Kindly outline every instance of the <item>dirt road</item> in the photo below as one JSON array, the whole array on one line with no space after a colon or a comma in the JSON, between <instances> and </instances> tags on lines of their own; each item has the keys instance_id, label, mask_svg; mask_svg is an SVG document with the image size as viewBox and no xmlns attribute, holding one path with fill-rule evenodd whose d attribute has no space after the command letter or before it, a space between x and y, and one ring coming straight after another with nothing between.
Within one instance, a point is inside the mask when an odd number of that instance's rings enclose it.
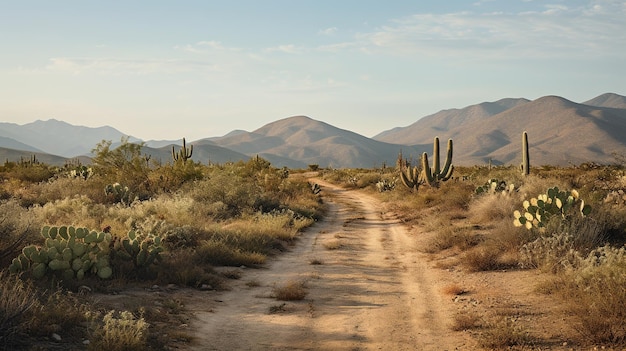
<instances>
[{"instance_id":1,"label":"dirt road","mask_svg":"<svg viewBox=\"0 0 626 351\"><path fill-rule=\"evenodd\" d=\"M441 293L440 270L432 268L424 256L416 247L419 241L391 216L382 212L378 202L359 191L342 189L318 180L329 211L326 218L307 230L290 250L260 269L243 269L242 279L233 281L231 290L223 292L208 292L205 298L187 307L195 313L191 328L196 336L191 350L469 350L476 347L465 333L450 331L453 309L450 298ZM273 297L273 288L288 281L305 281L307 295L303 301L281 302Z\"/></svg>"}]
</instances>

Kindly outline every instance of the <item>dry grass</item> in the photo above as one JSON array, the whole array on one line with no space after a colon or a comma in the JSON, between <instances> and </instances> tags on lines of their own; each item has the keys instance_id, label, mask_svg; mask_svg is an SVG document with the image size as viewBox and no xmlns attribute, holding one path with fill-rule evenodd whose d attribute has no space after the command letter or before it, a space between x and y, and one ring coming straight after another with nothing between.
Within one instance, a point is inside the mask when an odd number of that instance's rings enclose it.
<instances>
[{"instance_id":1,"label":"dry grass","mask_svg":"<svg viewBox=\"0 0 626 351\"><path fill-rule=\"evenodd\" d=\"M454 318L453 324L451 327L452 330L457 331L463 331L473 329L480 328L481 324L481 320L480 316L473 312L465 312L456 314Z\"/></svg>"},{"instance_id":2,"label":"dry grass","mask_svg":"<svg viewBox=\"0 0 626 351\"><path fill-rule=\"evenodd\" d=\"M21 334L27 331L29 324L29 319L34 310L40 309L40 304L36 297L36 291L32 284L23 282L19 277L13 276L9 276L5 271L0 271L0 346L4 345L6 346L14 344L21 338Z\"/></svg>"},{"instance_id":3,"label":"dry grass","mask_svg":"<svg viewBox=\"0 0 626 351\"><path fill-rule=\"evenodd\" d=\"M284 301L290 301L303 300L307 294L306 286L306 282L301 280L290 280L283 284L275 286L273 290L273 295L276 299Z\"/></svg>"},{"instance_id":4,"label":"dry grass","mask_svg":"<svg viewBox=\"0 0 626 351\"><path fill-rule=\"evenodd\" d=\"M322 265L324 264L323 260L322 260L318 258L313 258L308 262L312 265Z\"/></svg>"},{"instance_id":5,"label":"dry grass","mask_svg":"<svg viewBox=\"0 0 626 351\"><path fill-rule=\"evenodd\" d=\"M482 240L480 235L473 233L472 228L464 227L458 227L448 224L447 226L443 226L436 231L430 239L425 247L422 248L423 251L429 253L434 253L454 247L456 247L462 250L467 250L467 249L477 245Z\"/></svg>"},{"instance_id":6,"label":"dry grass","mask_svg":"<svg viewBox=\"0 0 626 351\"><path fill-rule=\"evenodd\" d=\"M486 348L497 350L518 346L525 346L533 344L533 340L528 331L514 318L503 317L499 317L491 321L484 323L484 330L480 335L479 340L481 345Z\"/></svg>"},{"instance_id":7,"label":"dry grass","mask_svg":"<svg viewBox=\"0 0 626 351\"><path fill-rule=\"evenodd\" d=\"M92 316L93 329L94 331L88 348L91 350L106 350L119 351L145 349L147 346L148 329L149 325L141 316L137 317L127 311L118 312L113 310L108 312L103 316Z\"/></svg>"},{"instance_id":8,"label":"dry grass","mask_svg":"<svg viewBox=\"0 0 626 351\"><path fill-rule=\"evenodd\" d=\"M457 284L451 284L444 286L441 291L445 294L448 295L456 295L454 296L462 295L468 293L468 291L461 286Z\"/></svg>"},{"instance_id":9,"label":"dry grass","mask_svg":"<svg viewBox=\"0 0 626 351\"><path fill-rule=\"evenodd\" d=\"M324 242L323 245L327 250L337 250L343 247L342 242L340 239L332 239Z\"/></svg>"}]
</instances>

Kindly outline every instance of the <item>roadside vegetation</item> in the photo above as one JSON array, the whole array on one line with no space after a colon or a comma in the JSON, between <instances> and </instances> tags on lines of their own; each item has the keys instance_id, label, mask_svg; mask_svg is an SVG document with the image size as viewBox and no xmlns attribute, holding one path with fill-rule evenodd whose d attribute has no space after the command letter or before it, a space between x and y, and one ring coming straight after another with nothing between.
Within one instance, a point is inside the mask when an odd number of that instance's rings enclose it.
<instances>
[{"instance_id":1,"label":"roadside vegetation","mask_svg":"<svg viewBox=\"0 0 626 351\"><path fill-rule=\"evenodd\" d=\"M232 163L203 165L190 160L191 150L174 152L172 160L154 160L141 153L142 146L122 140L121 146L113 148L111 141L102 141L93 151L92 164L82 165L77 161L68 163L65 167L55 167L39 163L36 159L19 162L5 162L0 168L0 349L89 349L96 350L167 349L177 344L191 342L191 336L178 326L185 325L184 304L161 293L147 299L128 299L121 303L102 298L102 294L112 296L128 289L148 289L162 287L201 289L224 289L230 276L213 270L215 266L257 267L293 244L301 231L322 216L323 204L305 179L284 169L277 169L260 157Z\"/></svg>"},{"instance_id":2,"label":"roadside vegetation","mask_svg":"<svg viewBox=\"0 0 626 351\"><path fill-rule=\"evenodd\" d=\"M604 166L590 163L569 167L536 167L526 176L516 167L456 167L453 178L430 185L425 182L411 189L401 182L399 168L385 167L373 170L323 170L323 179L348 188L361 188L374 194L408 225L418 227L428 235L428 245L419 249L431 256L441 269L460 269L470 274L476 272L535 271L550 278L537 283L535 293L550 296L566 306L566 313L574 317L576 323L571 326L581 346L600 346L620 349L626 345L626 231L626 170L622 164ZM480 344L489 349L536 346L538 342L517 318L518 311L507 310L481 315L474 312L460 313L451 330L468 330L479 339ZM462 287L453 285L442 293L458 295L469 293Z\"/></svg>"},{"instance_id":3,"label":"roadside vegetation","mask_svg":"<svg viewBox=\"0 0 626 351\"><path fill-rule=\"evenodd\" d=\"M154 160L142 153L141 146L124 141L115 149L108 140L96 145L90 166L74 161L61 168L39 163L36 159L0 165L0 349L35 349L72 348L124 350L136 349L161 350L192 342L192 336L179 326L186 325L184 303L166 294L155 294L152 299L130 298L121 303L101 298L132 289L148 291L169 287L205 290L226 288L228 279L240 278L234 271L216 270L217 266L258 267L293 244L302 230L324 215L319 186L309 183L298 171L276 168L260 157L234 163L202 165L191 160L192 149L173 150L172 160ZM434 258L441 269L461 269L469 274L525 270L550 277L537 283L535 292L559 300L576 322L572 327L580 345L618 348L626 346L626 170L623 164L604 166L589 163L573 167L535 167L526 176L516 167L456 167L453 177L420 182L414 170L409 189L401 180L402 163L395 167L335 170L309 166L324 180L373 193L408 226L418 227L428 235L428 244L420 249ZM470 330L487 349L536 346L538 341L518 318L518 311L503 309L490 314L460 313L451 330ZM305 282L289 281L272 291L279 301L303 300L307 293ZM452 297L472 293L466 286L451 284L441 292ZM340 236L324 246L331 251L342 247ZM277 305L270 313L280 313L285 304Z\"/></svg>"}]
</instances>

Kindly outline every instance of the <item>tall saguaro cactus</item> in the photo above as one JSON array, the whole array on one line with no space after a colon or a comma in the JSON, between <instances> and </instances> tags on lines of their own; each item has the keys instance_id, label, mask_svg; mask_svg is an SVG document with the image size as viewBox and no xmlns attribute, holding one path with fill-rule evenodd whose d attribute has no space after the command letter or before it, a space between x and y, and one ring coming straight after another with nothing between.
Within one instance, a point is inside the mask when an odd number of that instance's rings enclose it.
<instances>
[{"instance_id":1,"label":"tall saguaro cactus","mask_svg":"<svg viewBox=\"0 0 626 351\"><path fill-rule=\"evenodd\" d=\"M186 141L184 137L183 140L183 145L181 149L180 149L178 153L175 150L174 146L172 146L172 156L175 162L176 161L182 160L184 162L191 158L193 151L193 145L190 145L190 146L189 150L186 146Z\"/></svg>"},{"instance_id":2,"label":"tall saguaro cactus","mask_svg":"<svg viewBox=\"0 0 626 351\"><path fill-rule=\"evenodd\" d=\"M452 138L448 140L447 149L447 155L443 170L440 166L439 143L439 138L435 136L433 147L433 165L432 169L430 168L427 153L424 152L421 159L424 178L431 186L437 186L439 182L448 180L452 175L454 168L452 164L453 148Z\"/></svg>"},{"instance_id":3,"label":"tall saguaro cactus","mask_svg":"<svg viewBox=\"0 0 626 351\"><path fill-rule=\"evenodd\" d=\"M522 163L521 165L522 175L526 176L530 174L529 150L527 133L525 130L522 135Z\"/></svg>"}]
</instances>

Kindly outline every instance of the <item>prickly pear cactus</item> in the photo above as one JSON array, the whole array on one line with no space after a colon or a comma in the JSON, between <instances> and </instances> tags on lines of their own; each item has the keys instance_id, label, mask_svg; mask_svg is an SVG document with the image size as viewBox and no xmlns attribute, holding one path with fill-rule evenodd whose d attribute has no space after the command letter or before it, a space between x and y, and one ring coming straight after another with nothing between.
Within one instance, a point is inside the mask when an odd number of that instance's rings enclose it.
<instances>
[{"instance_id":1,"label":"prickly pear cactus","mask_svg":"<svg viewBox=\"0 0 626 351\"><path fill-rule=\"evenodd\" d=\"M514 225L518 227L524 226L528 229L537 228L545 228L549 220L555 216L559 216L562 220L577 212L581 215L586 217L591 211L591 206L585 203L579 196L577 190L565 191L561 191L558 187L554 187L547 190L546 194L541 194L537 197L523 202L524 211L514 210Z\"/></svg>"},{"instance_id":2,"label":"prickly pear cactus","mask_svg":"<svg viewBox=\"0 0 626 351\"><path fill-rule=\"evenodd\" d=\"M150 234L139 233L132 230L128 232L127 237L115 242L114 246L113 255L127 261L132 261L136 268L145 268L160 260L160 253L164 250L161 237Z\"/></svg>"},{"instance_id":3,"label":"prickly pear cactus","mask_svg":"<svg viewBox=\"0 0 626 351\"><path fill-rule=\"evenodd\" d=\"M105 195L112 197L114 202L118 202L125 205L130 205L134 199L134 198L130 190L127 186L124 186L119 183L115 183L113 184L109 184L105 186Z\"/></svg>"},{"instance_id":4,"label":"prickly pear cactus","mask_svg":"<svg viewBox=\"0 0 626 351\"><path fill-rule=\"evenodd\" d=\"M477 187L474 193L478 195L485 194L495 194L510 195L516 191L514 184L507 184L506 181L493 178L481 186Z\"/></svg>"},{"instance_id":5,"label":"prickly pear cactus","mask_svg":"<svg viewBox=\"0 0 626 351\"><path fill-rule=\"evenodd\" d=\"M10 272L14 273L23 272L30 272L31 276L36 279L44 278L48 274L57 276L64 280L81 279L90 274L96 274L103 279L109 279L112 275L109 258L111 237L110 233L91 231L86 228L69 226L43 226L41 234L45 241L43 246L30 245L25 247L20 255L14 259L9 267Z\"/></svg>"}]
</instances>

